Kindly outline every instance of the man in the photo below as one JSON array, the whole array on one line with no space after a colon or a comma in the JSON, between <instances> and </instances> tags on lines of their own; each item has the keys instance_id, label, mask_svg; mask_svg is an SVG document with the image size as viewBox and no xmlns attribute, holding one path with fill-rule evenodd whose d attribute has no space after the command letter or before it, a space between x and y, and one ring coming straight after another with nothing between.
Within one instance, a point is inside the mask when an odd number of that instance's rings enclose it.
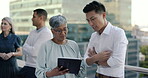
<instances>
[{"instance_id":1,"label":"man","mask_svg":"<svg viewBox=\"0 0 148 78\"><path fill-rule=\"evenodd\" d=\"M21 70L19 74L19 77L22 78L36 78L35 74L36 62L38 53L40 48L42 44L42 43L46 42L46 41L51 39L53 36L51 31L45 26L45 22L47 18L47 12L43 9L37 9L33 11L34 13L33 12L32 22L34 27L35 25L36 29L32 31L31 31L27 38L27 39L24 44L23 47L23 54L26 55L26 63L25 65Z\"/></svg>"},{"instance_id":2,"label":"man","mask_svg":"<svg viewBox=\"0 0 148 78\"><path fill-rule=\"evenodd\" d=\"M92 2L88 4L84 7L83 11L86 15L86 19L91 27L96 31L91 35L91 36L86 52L84 56L84 60L86 64L87 65L89 66L93 64L97 64L97 69L95 77L98 78L124 78L124 68L125 58L128 41L125 34L124 30L120 28L114 26L109 22L106 19L106 11L105 6L101 3L96 1L92 1Z\"/></svg>"}]
</instances>

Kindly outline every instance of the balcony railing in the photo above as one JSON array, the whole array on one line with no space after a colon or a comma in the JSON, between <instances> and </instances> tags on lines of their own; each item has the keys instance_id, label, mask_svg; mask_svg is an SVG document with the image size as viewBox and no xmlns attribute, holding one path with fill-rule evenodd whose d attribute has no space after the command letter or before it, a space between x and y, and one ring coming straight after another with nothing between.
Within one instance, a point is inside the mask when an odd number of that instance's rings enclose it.
<instances>
[{"instance_id":1,"label":"balcony railing","mask_svg":"<svg viewBox=\"0 0 148 78\"><path fill-rule=\"evenodd\" d=\"M128 70L138 72L145 74L148 74L148 68L144 68L135 66L125 65L125 69ZM17 59L17 62L19 67L23 67L25 65L25 61L24 61Z\"/></svg>"},{"instance_id":2,"label":"balcony railing","mask_svg":"<svg viewBox=\"0 0 148 78\"><path fill-rule=\"evenodd\" d=\"M145 74L148 74L148 68L139 67L135 66L125 65L125 69L128 70L138 72Z\"/></svg>"}]
</instances>

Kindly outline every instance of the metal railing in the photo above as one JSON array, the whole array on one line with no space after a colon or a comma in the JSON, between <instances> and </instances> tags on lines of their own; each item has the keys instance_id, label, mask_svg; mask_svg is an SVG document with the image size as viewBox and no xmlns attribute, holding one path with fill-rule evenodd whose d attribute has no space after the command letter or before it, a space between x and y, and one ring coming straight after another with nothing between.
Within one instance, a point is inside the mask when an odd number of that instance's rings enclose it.
<instances>
[{"instance_id":1,"label":"metal railing","mask_svg":"<svg viewBox=\"0 0 148 78\"><path fill-rule=\"evenodd\" d=\"M128 70L138 72L145 74L148 74L148 68L139 67L135 66L125 65L125 70ZM25 61L17 59L17 62L19 67L23 67L25 65Z\"/></svg>"},{"instance_id":2,"label":"metal railing","mask_svg":"<svg viewBox=\"0 0 148 78\"><path fill-rule=\"evenodd\" d=\"M139 67L135 66L125 65L125 69L128 70L138 72L145 74L148 74L148 68Z\"/></svg>"}]
</instances>

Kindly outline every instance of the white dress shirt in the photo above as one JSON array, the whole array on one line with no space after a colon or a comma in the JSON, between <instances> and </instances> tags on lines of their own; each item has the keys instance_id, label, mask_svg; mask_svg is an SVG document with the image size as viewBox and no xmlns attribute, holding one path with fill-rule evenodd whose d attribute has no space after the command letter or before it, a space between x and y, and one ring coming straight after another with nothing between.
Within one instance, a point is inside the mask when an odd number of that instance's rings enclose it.
<instances>
[{"instance_id":1,"label":"white dress shirt","mask_svg":"<svg viewBox=\"0 0 148 78\"><path fill-rule=\"evenodd\" d=\"M86 62L86 60L89 56L88 55L88 49L94 47L95 47L95 50L97 53L105 51L111 51L112 53L110 57L107 61L107 64L111 67L107 67L99 65L97 66L97 70L96 72L104 75L116 77L120 78L124 78L124 68L125 60L126 52L128 41L125 34L124 30L120 28L116 27L112 25L110 24L112 23L108 23L107 27L106 27L101 35L98 34L100 33L95 32L92 34L87 48L86 52L84 56L84 61L87 66L88 66Z\"/></svg>"},{"instance_id":2,"label":"white dress shirt","mask_svg":"<svg viewBox=\"0 0 148 78\"><path fill-rule=\"evenodd\" d=\"M26 55L26 62L25 66L34 67L36 67L36 62L38 53L40 48L42 44L43 43L51 39L52 37L53 39L53 36L51 30L50 30L45 26L41 28L40 29L31 31L26 40L22 48L23 50L23 54Z\"/></svg>"}]
</instances>

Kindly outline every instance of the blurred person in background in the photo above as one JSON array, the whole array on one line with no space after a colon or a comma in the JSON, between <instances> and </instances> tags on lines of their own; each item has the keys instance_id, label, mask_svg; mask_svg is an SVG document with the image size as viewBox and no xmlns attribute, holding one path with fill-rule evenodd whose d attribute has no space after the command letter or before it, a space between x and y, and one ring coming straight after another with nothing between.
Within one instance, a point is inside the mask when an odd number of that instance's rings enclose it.
<instances>
[{"instance_id":1,"label":"blurred person in background","mask_svg":"<svg viewBox=\"0 0 148 78\"><path fill-rule=\"evenodd\" d=\"M2 31L0 35L0 78L16 78L16 74L17 74L19 70L16 59L16 56L22 56L21 40L16 34L15 36L14 26L12 22L11 18L7 17L4 17L1 22L1 29Z\"/></svg>"},{"instance_id":2,"label":"blurred person in background","mask_svg":"<svg viewBox=\"0 0 148 78\"><path fill-rule=\"evenodd\" d=\"M38 78L35 76L36 62L38 53L40 48L42 44L42 43L46 42L46 41L51 39L53 36L51 31L46 25L45 27L45 22L47 19L47 14L46 10L42 9L36 9L32 12L35 12L33 13L32 22L34 27L35 25L36 29L32 31L31 31L26 40L22 48L23 49L23 53L26 57L26 63L24 67L20 70L18 77L21 78Z\"/></svg>"}]
</instances>

